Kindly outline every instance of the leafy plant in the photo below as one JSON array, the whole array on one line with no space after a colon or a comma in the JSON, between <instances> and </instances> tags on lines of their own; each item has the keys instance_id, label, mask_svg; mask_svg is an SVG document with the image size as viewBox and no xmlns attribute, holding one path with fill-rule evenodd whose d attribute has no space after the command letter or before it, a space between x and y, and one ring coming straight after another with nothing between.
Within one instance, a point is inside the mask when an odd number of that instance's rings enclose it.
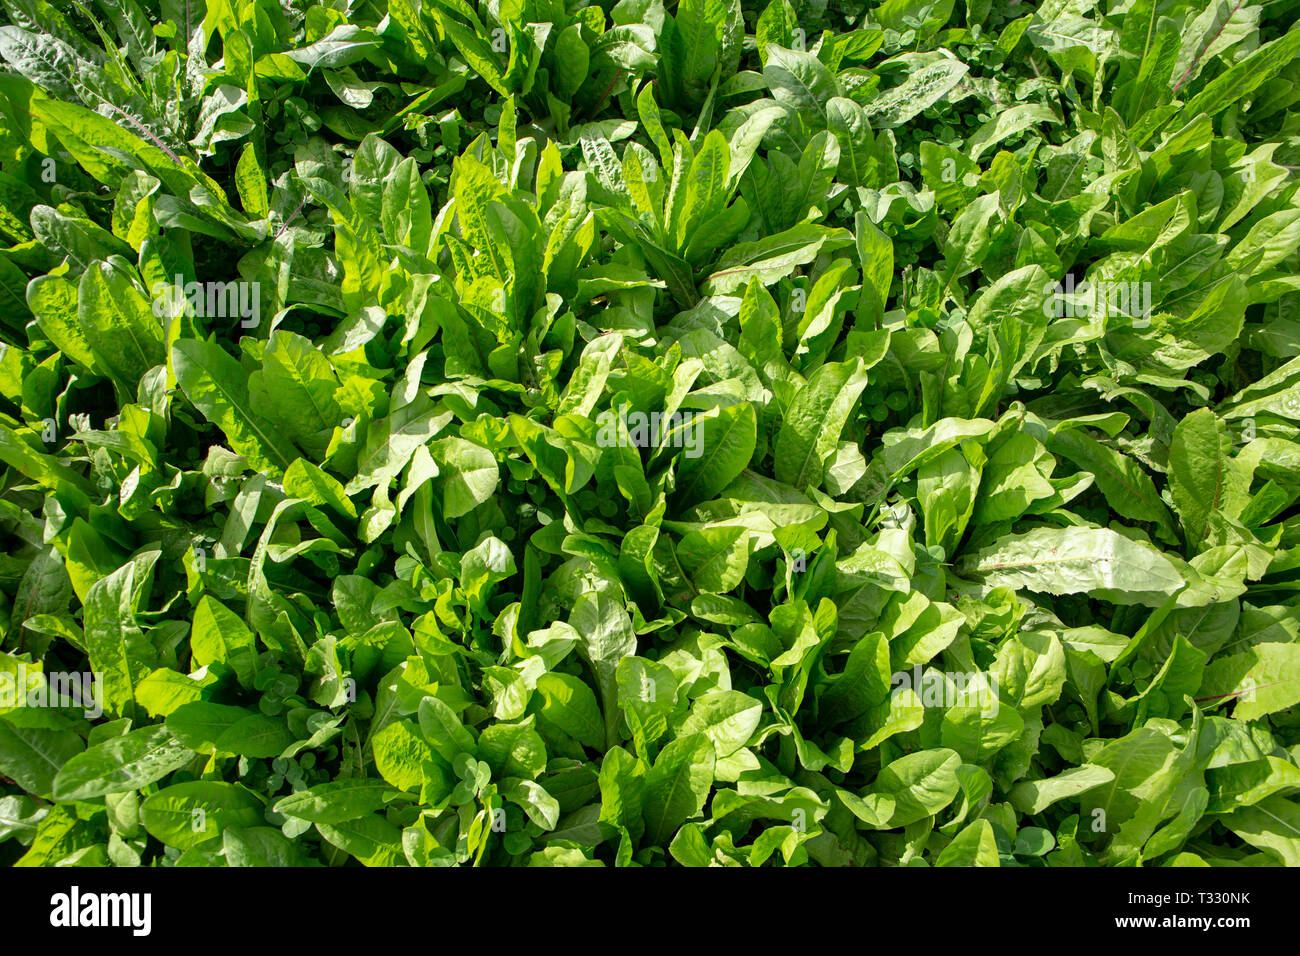
<instances>
[{"instance_id":1,"label":"leafy plant","mask_svg":"<svg viewBox=\"0 0 1300 956\"><path fill-rule=\"evenodd\" d=\"M1300 119L1300 4L1147 0L1117 4L784 0L410 0L331 6L239 0L4 0L0 28L0 535L0 858L10 865L1067 866L1300 865Z\"/></svg>"}]
</instances>

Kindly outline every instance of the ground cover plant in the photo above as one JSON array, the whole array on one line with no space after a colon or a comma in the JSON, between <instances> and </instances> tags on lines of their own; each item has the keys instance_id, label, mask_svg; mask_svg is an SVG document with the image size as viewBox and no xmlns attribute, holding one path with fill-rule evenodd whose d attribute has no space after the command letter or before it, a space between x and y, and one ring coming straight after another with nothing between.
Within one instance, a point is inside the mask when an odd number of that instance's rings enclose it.
<instances>
[{"instance_id":1,"label":"ground cover plant","mask_svg":"<svg viewBox=\"0 0 1300 956\"><path fill-rule=\"evenodd\" d=\"M1296 0L1047 1L605 0L0 0L0 858L6 865L1243 866L1300 864L1300 57Z\"/></svg>"}]
</instances>

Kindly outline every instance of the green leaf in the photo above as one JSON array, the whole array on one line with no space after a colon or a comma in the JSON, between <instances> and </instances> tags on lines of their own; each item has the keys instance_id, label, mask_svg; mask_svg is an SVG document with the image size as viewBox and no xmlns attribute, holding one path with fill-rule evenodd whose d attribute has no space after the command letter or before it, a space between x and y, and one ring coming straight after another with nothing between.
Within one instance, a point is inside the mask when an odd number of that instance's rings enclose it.
<instances>
[{"instance_id":1,"label":"green leaf","mask_svg":"<svg viewBox=\"0 0 1300 956\"><path fill-rule=\"evenodd\" d=\"M199 602L194 611L190 643L194 664L201 667L216 663L225 664L233 670L241 686L247 689L252 687L257 668L257 653L253 634L236 615L209 595L205 595Z\"/></svg>"},{"instance_id":2,"label":"green leaf","mask_svg":"<svg viewBox=\"0 0 1300 956\"><path fill-rule=\"evenodd\" d=\"M724 759L746 745L757 728L762 717L763 707L761 702L739 691L722 690L707 694L697 699L679 732L684 737L702 733L712 742L717 759Z\"/></svg>"},{"instance_id":3,"label":"green leaf","mask_svg":"<svg viewBox=\"0 0 1300 956\"><path fill-rule=\"evenodd\" d=\"M271 809L278 813L315 823L341 823L383 809L386 796L392 793L392 789L387 783L366 779L353 779L320 784L294 793L276 802Z\"/></svg>"},{"instance_id":4,"label":"green leaf","mask_svg":"<svg viewBox=\"0 0 1300 956\"><path fill-rule=\"evenodd\" d=\"M537 690L543 701L539 710L540 717L547 722L555 725L567 734L586 746L598 750L602 748L604 740L604 723L596 697L588 685L575 676L561 673L546 673L537 679Z\"/></svg>"},{"instance_id":5,"label":"green leaf","mask_svg":"<svg viewBox=\"0 0 1300 956\"><path fill-rule=\"evenodd\" d=\"M83 337L95 357L95 368L110 377L126 395L133 395L140 380L147 371L165 360L163 326L144 297L123 274L103 262L88 267L81 277L77 297L77 314Z\"/></svg>"},{"instance_id":6,"label":"green leaf","mask_svg":"<svg viewBox=\"0 0 1300 956\"><path fill-rule=\"evenodd\" d=\"M776 100L796 112L816 115L823 127L827 122L827 103L839 94L839 88L831 71L812 53L786 48L770 42L765 48L766 61L762 70Z\"/></svg>"},{"instance_id":7,"label":"green leaf","mask_svg":"<svg viewBox=\"0 0 1300 956\"><path fill-rule=\"evenodd\" d=\"M230 827L256 827L264 821L264 804L255 794L239 784L203 780L181 783L162 789L145 799L140 806L140 820L150 835L170 846L185 849L222 838L223 833Z\"/></svg>"},{"instance_id":8,"label":"green leaf","mask_svg":"<svg viewBox=\"0 0 1300 956\"><path fill-rule=\"evenodd\" d=\"M993 826L988 820L980 819L966 826L944 849L934 865L944 867L992 867L1001 866Z\"/></svg>"},{"instance_id":9,"label":"green leaf","mask_svg":"<svg viewBox=\"0 0 1300 956\"><path fill-rule=\"evenodd\" d=\"M676 678L671 669L659 663L631 655L620 660L616 670L617 702L632 733L638 755L647 760L653 747L669 729L670 718L675 708L678 688Z\"/></svg>"},{"instance_id":10,"label":"green leaf","mask_svg":"<svg viewBox=\"0 0 1300 956\"><path fill-rule=\"evenodd\" d=\"M384 818L372 814L351 820L332 824L316 823L316 828L329 843L356 859L365 866L380 867L401 866L407 864L401 845L401 830Z\"/></svg>"},{"instance_id":11,"label":"green leaf","mask_svg":"<svg viewBox=\"0 0 1300 956\"><path fill-rule=\"evenodd\" d=\"M959 60L942 57L929 65L909 72L904 82L872 100L867 107L868 116L874 125L884 128L900 127L947 95L969 73L969 68Z\"/></svg>"},{"instance_id":12,"label":"green leaf","mask_svg":"<svg viewBox=\"0 0 1300 956\"><path fill-rule=\"evenodd\" d=\"M1009 586L1058 595L1088 593L1127 603L1160 603L1185 584L1176 567L1157 550L1108 529L1076 527L1063 529L1040 528L1020 535L1010 535L964 559L964 573L974 574L992 586Z\"/></svg>"},{"instance_id":13,"label":"green leaf","mask_svg":"<svg viewBox=\"0 0 1300 956\"><path fill-rule=\"evenodd\" d=\"M265 469L279 477L296 456L273 426L254 412L248 389L248 379L239 364L216 343L182 338L172 346L172 364L179 384L186 396L203 415L222 430L232 450L248 459L255 468Z\"/></svg>"},{"instance_id":14,"label":"green leaf","mask_svg":"<svg viewBox=\"0 0 1300 956\"><path fill-rule=\"evenodd\" d=\"M410 790L418 788L424 779L423 769L425 762L431 759L432 749L425 739L417 730L413 721L393 721L384 727L372 740L376 768L384 780L397 790Z\"/></svg>"},{"instance_id":15,"label":"green leaf","mask_svg":"<svg viewBox=\"0 0 1300 956\"><path fill-rule=\"evenodd\" d=\"M475 746L474 737L448 705L437 697L427 696L420 701L418 712L419 728L424 738L438 755L451 764L462 753L473 753Z\"/></svg>"},{"instance_id":16,"label":"green leaf","mask_svg":"<svg viewBox=\"0 0 1300 956\"><path fill-rule=\"evenodd\" d=\"M157 651L138 625L135 614L138 588L145 583L138 578L138 569L143 568L146 575L159 552L152 552L150 559L143 563L132 561L91 586L85 600L84 640L93 670L102 676L105 708L114 714L129 714L133 709L136 689L157 663Z\"/></svg>"},{"instance_id":17,"label":"green leaf","mask_svg":"<svg viewBox=\"0 0 1300 956\"><path fill-rule=\"evenodd\" d=\"M268 422L276 426L276 437L287 436L307 455L320 459L325 454L333 428L345 417L335 398L339 383L330 362L308 339L277 328L268 340L263 359L263 367L248 377L248 408L260 410ZM225 430L224 421L216 420Z\"/></svg>"},{"instance_id":18,"label":"green leaf","mask_svg":"<svg viewBox=\"0 0 1300 956\"><path fill-rule=\"evenodd\" d=\"M883 769L873 785L873 795L892 799L894 810L887 820L890 828L902 827L937 813L954 800L960 788L956 772L962 761L956 752L946 749L933 749L910 754L898 758Z\"/></svg>"},{"instance_id":19,"label":"green leaf","mask_svg":"<svg viewBox=\"0 0 1300 956\"><path fill-rule=\"evenodd\" d=\"M495 456L486 448L456 437L449 437L432 443L431 450L442 478L444 518L451 519L467 514L479 505L491 499L498 486L499 470Z\"/></svg>"},{"instance_id":20,"label":"green leaf","mask_svg":"<svg viewBox=\"0 0 1300 956\"><path fill-rule=\"evenodd\" d=\"M850 240L844 230L833 230L819 224L802 223L782 232L756 241L739 243L731 248L719 259L713 272L700 288L707 295L726 295L744 288L754 276L765 284L771 284L794 268L812 262L823 249L829 251L847 244Z\"/></svg>"},{"instance_id":21,"label":"green leaf","mask_svg":"<svg viewBox=\"0 0 1300 956\"><path fill-rule=\"evenodd\" d=\"M646 829L645 838L653 845L667 845L680 826L701 811L714 779L715 753L709 738L702 733L678 738L665 747L645 776L643 803Z\"/></svg>"},{"instance_id":22,"label":"green leaf","mask_svg":"<svg viewBox=\"0 0 1300 956\"><path fill-rule=\"evenodd\" d=\"M698 590L721 594L730 591L740 583L748 566L749 552L749 533L742 527L726 527L704 528L687 533L678 544L676 550L678 560Z\"/></svg>"},{"instance_id":23,"label":"green leaf","mask_svg":"<svg viewBox=\"0 0 1300 956\"><path fill-rule=\"evenodd\" d=\"M824 462L837 445L842 431L859 396L868 383L865 364L859 357L846 362L825 364L816 370L796 396L775 440L775 475L778 480L800 489L819 486L822 480Z\"/></svg>"},{"instance_id":24,"label":"green leaf","mask_svg":"<svg viewBox=\"0 0 1300 956\"><path fill-rule=\"evenodd\" d=\"M1249 483L1248 479L1243 482L1230 459L1232 440L1225 425L1209 409L1199 409L1182 420L1175 429L1169 452L1169 484L1175 507L1182 519L1185 536L1190 545L1198 549L1205 536L1210 515L1222 509L1233 496L1244 497Z\"/></svg>"},{"instance_id":25,"label":"green leaf","mask_svg":"<svg viewBox=\"0 0 1300 956\"><path fill-rule=\"evenodd\" d=\"M251 758L266 758L276 756L294 740L282 722L237 706L201 701L184 705L168 715L165 726L175 737L192 750L205 753L230 754Z\"/></svg>"},{"instance_id":26,"label":"green leaf","mask_svg":"<svg viewBox=\"0 0 1300 956\"><path fill-rule=\"evenodd\" d=\"M84 751L83 740L73 731L37 727L13 726L0 719L0 770L29 793L45 797L51 796L55 777L70 759Z\"/></svg>"},{"instance_id":27,"label":"green leaf","mask_svg":"<svg viewBox=\"0 0 1300 956\"><path fill-rule=\"evenodd\" d=\"M1074 797L1114 781L1116 775L1106 767L1091 765L1083 765L1042 780L1026 781L1017 784L1011 795L1012 801L1021 812L1036 816L1052 805L1063 799Z\"/></svg>"},{"instance_id":28,"label":"green leaf","mask_svg":"<svg viewBox=\"0 0 1300 956\"><path fill-rule=\"evenodd\" d=\"M1300 807L1295 802L1279 796L1274 796L1252 807L1240 809L1223 818L1224 825L1244 841L1268 854L1287 867L1300 865Z\"/></svg>"},{"instance_id":29,"label":"green leaf","mask_svg":"<svg viewBox=\"0 0 1300 956\"><path fill-rule=\"evenodd\" d=\"M615 671L620 660L636 652L637 642L630 620L624 608L603 590L591 590L579 595L568 621L580 636L578 649L594 673L600 693L602 709L605 716L607 746L613 743L616 728L618 695L616 690Z\"/></svg>"},{"instance_id":30,"label":"green leaf","mask_svg":"<svg viewBox=\"0 0 1300 956\"><path fill-rule=\"evenodd\" d=\"M677 457L677 481L675 495L684 508L710 499L727 486L750 463L756 446L757 420L754 407L748 402L720 407L715 415L699 415L686 426L686 431L693 431L692 440L684 452Z\"/></svg>"},{"instance_id":31,"label":"green leaf","mask_svg":"<svg viewBox=\"0 0 1300 956\"><path fill-rule=\"evenodd\" d=\"M58 801L89 800L109 794L138 790L155 782L188 763L195 757L194 752L185 746L162 724L138 729L97 744L68 760L53 780L53 796Z\"/></svg>"}]
</instances>

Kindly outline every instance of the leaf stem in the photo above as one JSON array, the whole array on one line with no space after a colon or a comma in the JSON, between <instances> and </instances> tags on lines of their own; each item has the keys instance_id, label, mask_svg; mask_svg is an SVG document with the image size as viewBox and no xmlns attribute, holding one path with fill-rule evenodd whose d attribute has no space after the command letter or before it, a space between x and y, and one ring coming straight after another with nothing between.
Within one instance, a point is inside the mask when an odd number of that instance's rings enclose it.
<instances>
[{"instance_id":1,"label":"leaf stem","mask_svg":"<svg viewBox=\"0 0 1300 956\"><path fill-rule=\"evenodd\" d=\"M285 220L273 240L273 243L279 240L279 239L299 214L307 202L307 198L306 195L289 216Z\"/></svg>"},{"instance_id":2,"label":"leaf stem","mask_svg":"<svg viewBox=\"0 0 1300 956\"><path fill-rule=\"evenodd\" d=\"M1218 38L1227 24L1241 7L1243 0L1238 0L1233 9L1220 25L1214 34L1197 54L1192 63L1173 87L1173 93L1177 93L1200 63L1201 59Z\"/></svg>"},{"instance_id":3,"label":"leaf stem","mask_svg":"<svg viewBox=\"0 0 1300 956\"><path fill-rule=\"evenodd\" d=\"M179 157L160 139L154 133L133 117L113 104L105 101L106 105L133 125L142 133L156 146L164 152L179 166L184 167Z\"/></svg>"}]
</instances>

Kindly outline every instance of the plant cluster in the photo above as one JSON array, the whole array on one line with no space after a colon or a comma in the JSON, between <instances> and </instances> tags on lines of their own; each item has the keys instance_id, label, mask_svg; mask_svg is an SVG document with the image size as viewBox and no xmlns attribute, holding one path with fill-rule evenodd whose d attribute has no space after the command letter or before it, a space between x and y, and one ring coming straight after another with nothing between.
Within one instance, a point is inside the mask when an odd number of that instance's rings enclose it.
<instances>
[{"instance_id":1,"label":"plant cluster","mask_svg":"<svg viewBox=\"0 0 1300 956\"><path fill-rule=\"evenodd\" d=\"M0 860L13 865L1300 866L1300 33L1297 0L885 0L358 0L0 0Z\"/></svg>"}]
</instances>

